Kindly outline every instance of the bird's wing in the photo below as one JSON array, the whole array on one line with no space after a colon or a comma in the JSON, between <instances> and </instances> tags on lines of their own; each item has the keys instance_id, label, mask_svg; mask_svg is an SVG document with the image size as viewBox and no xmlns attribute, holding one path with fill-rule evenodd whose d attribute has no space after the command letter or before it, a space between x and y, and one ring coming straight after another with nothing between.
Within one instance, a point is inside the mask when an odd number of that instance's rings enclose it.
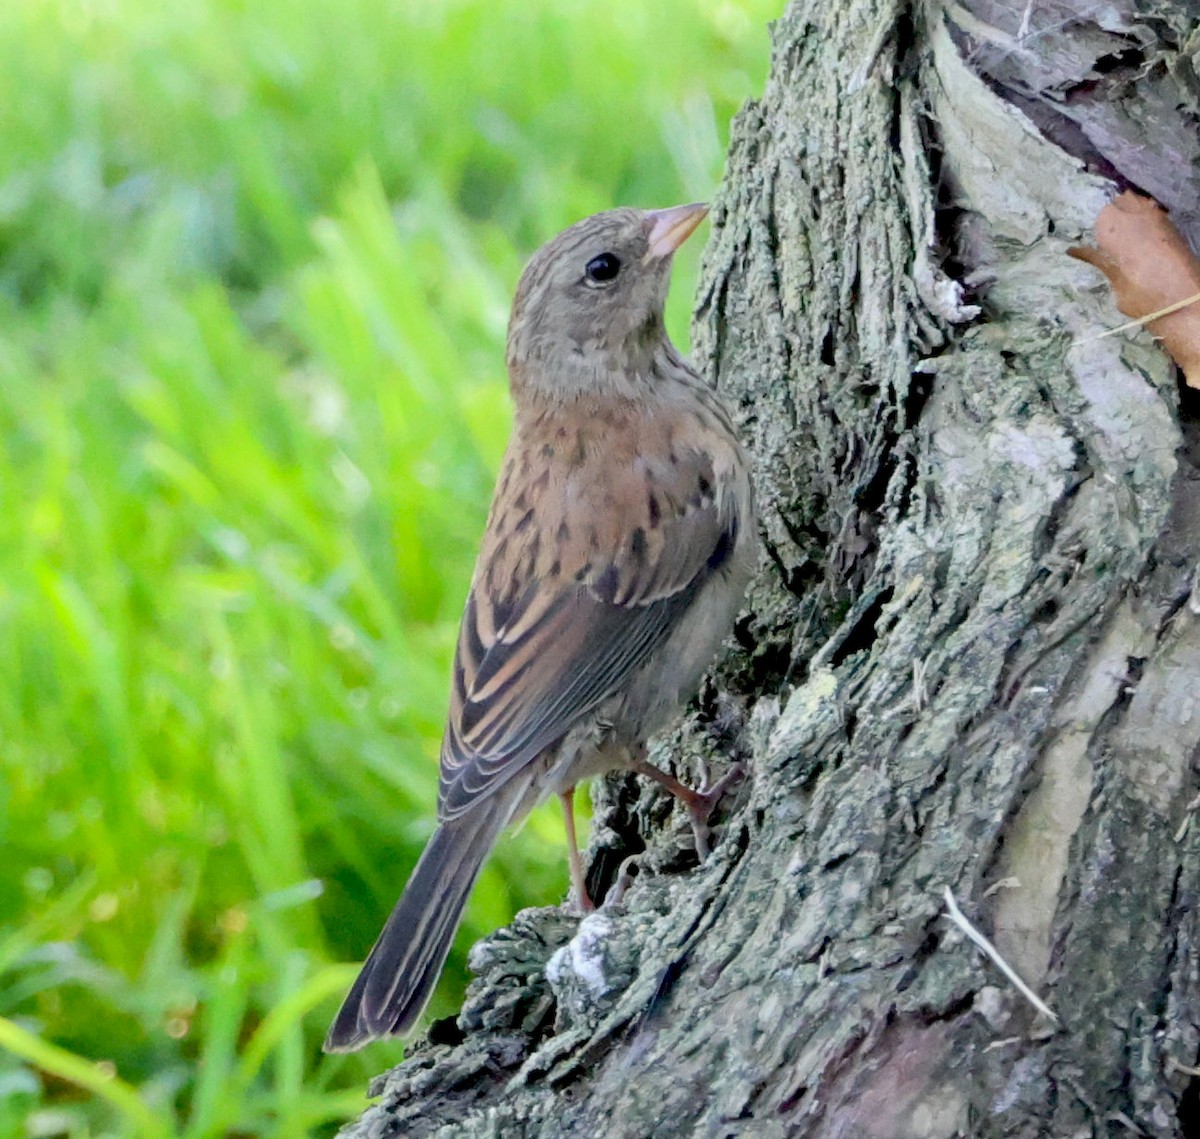
<instances>
[{"instance_id":1,"label":"bird's wing","mask_svg":"<svg viewBox=\"0 0 1200 1139\"><path fill-rule=\"evenodd\" d=\"M439 816L452 819L498 788L585 715L615 693L665 640L711 575L720 571L733 553L740 519L733 502L717 490L725 457L666 439L663 446L642 451L663 456L654 463L638 454L596 454L565 469L550 463L537 478L527 478L529 447L521 448L506 461L462 624L455 661L450 716L442 747ZM505 491L514 478L526 491L516 495Z\"/></svg>"}]
</instances>

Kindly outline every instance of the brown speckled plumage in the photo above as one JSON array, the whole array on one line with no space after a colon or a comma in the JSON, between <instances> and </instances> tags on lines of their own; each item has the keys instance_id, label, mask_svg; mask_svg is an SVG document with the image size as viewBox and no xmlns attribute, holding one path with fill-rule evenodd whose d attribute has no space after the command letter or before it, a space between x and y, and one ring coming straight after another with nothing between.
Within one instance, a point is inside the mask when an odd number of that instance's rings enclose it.
<instances>
[{"instance_id":1,"label":"brown speckled plumage","mask_svg":"<svg viewBox=\"0 0 1200 1139\"><path fill-rule=\"evenodd\" d=\"M460 631L441 761L438 827L333 1026L325 1047L342 1051L412 1027L435 983L472 883L499 832L549 793L566 794L579 780L614 767L641 763L646 736L663 725L692 692L735 615L753 560L754 526L747 464L725 409L671 345L661 321L672 252L703 216L699 206L669 211L614 210L579 222L538 251L523 275L513 307L507 357L516 412ZM612 280L590 281L589 266L604 253L620 264Z\"/></svg>"}]
</instances>

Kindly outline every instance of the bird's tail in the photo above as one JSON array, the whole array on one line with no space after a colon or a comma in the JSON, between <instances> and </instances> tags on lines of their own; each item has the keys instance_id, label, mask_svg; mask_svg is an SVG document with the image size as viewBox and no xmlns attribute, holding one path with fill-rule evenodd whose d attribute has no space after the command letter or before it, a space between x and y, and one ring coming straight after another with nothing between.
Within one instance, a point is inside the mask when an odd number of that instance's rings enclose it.
<instances>
[{"instance_id":1,"label":"bird's tail","mask_svg":"<svg viewBox=\"0 0 1200 1139\"><path fill-rule=\"evenodd\" d=\"M474 881L497 836L509 819L502 803L492 803L440 825L425 848L410 879L328 1032L324 1047L325 1052L350 1052L377 1038L406 1033L418 1019L438 979Z\"/></svg>"}]
</instances>

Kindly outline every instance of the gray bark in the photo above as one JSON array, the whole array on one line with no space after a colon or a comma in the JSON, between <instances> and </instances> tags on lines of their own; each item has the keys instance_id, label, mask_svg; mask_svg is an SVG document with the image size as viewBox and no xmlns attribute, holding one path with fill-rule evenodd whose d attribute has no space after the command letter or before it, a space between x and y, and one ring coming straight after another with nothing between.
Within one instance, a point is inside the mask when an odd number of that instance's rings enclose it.
<instances>
[{"instance_id":1,"label":"gray bark","mask_svg":"<svg viewBox=\"0 0 1200 1139\"><path fill-rule=\"evenodd\" d=\"M1146 334L1092 339L1122 321L1096 271L1066 256L1119 185L1155 194L1195 238L1200 198L1200 33L1185 5L1112 0L1093 5L991 0L913 8L892 0L795 0L777 25L768 91L738 117L697 308L697 357L736 407L755 458L766 554L733 650L690 718L655 755L685 771L741 753L750 774L727 811L712 857L696 866L685 821L654 791L614 778L597 791L596 881L644 844L639 871L621 901L582 921L555 908L526 912L473 951L476 979L457 1024L443 1023L374 1088L382 1098L346 1135L950 1137L1200 1134L1196 1065L1200 1035L1200 820L1193 826L1200 740L1200 491L1195 398L1181 394L1173 365ZM946 916L945 888L1060 1019L1039 1015Z\"/></svg>"}]
</instances>

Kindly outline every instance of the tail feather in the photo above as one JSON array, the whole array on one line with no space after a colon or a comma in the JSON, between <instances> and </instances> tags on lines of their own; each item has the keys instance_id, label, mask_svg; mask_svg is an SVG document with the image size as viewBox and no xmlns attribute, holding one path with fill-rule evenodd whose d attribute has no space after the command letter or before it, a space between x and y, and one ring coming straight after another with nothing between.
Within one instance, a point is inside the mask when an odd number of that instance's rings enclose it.
<instances>
[{"instance_id":1,"label":"tail feather","mask_svg":"<svg viewBox=\"0 0 1200 1139\"><path fill-rule=\"evenodd\" d=\"M508 816L501 804L489 803L486 810L477 810L440 825L425 848L408 883L331 1026L324 1045L325 1052L350 1052L377 1038L405 1033L416 1023L438 979L467 900L480 869Z\"/></svg>"}]
</instances>

